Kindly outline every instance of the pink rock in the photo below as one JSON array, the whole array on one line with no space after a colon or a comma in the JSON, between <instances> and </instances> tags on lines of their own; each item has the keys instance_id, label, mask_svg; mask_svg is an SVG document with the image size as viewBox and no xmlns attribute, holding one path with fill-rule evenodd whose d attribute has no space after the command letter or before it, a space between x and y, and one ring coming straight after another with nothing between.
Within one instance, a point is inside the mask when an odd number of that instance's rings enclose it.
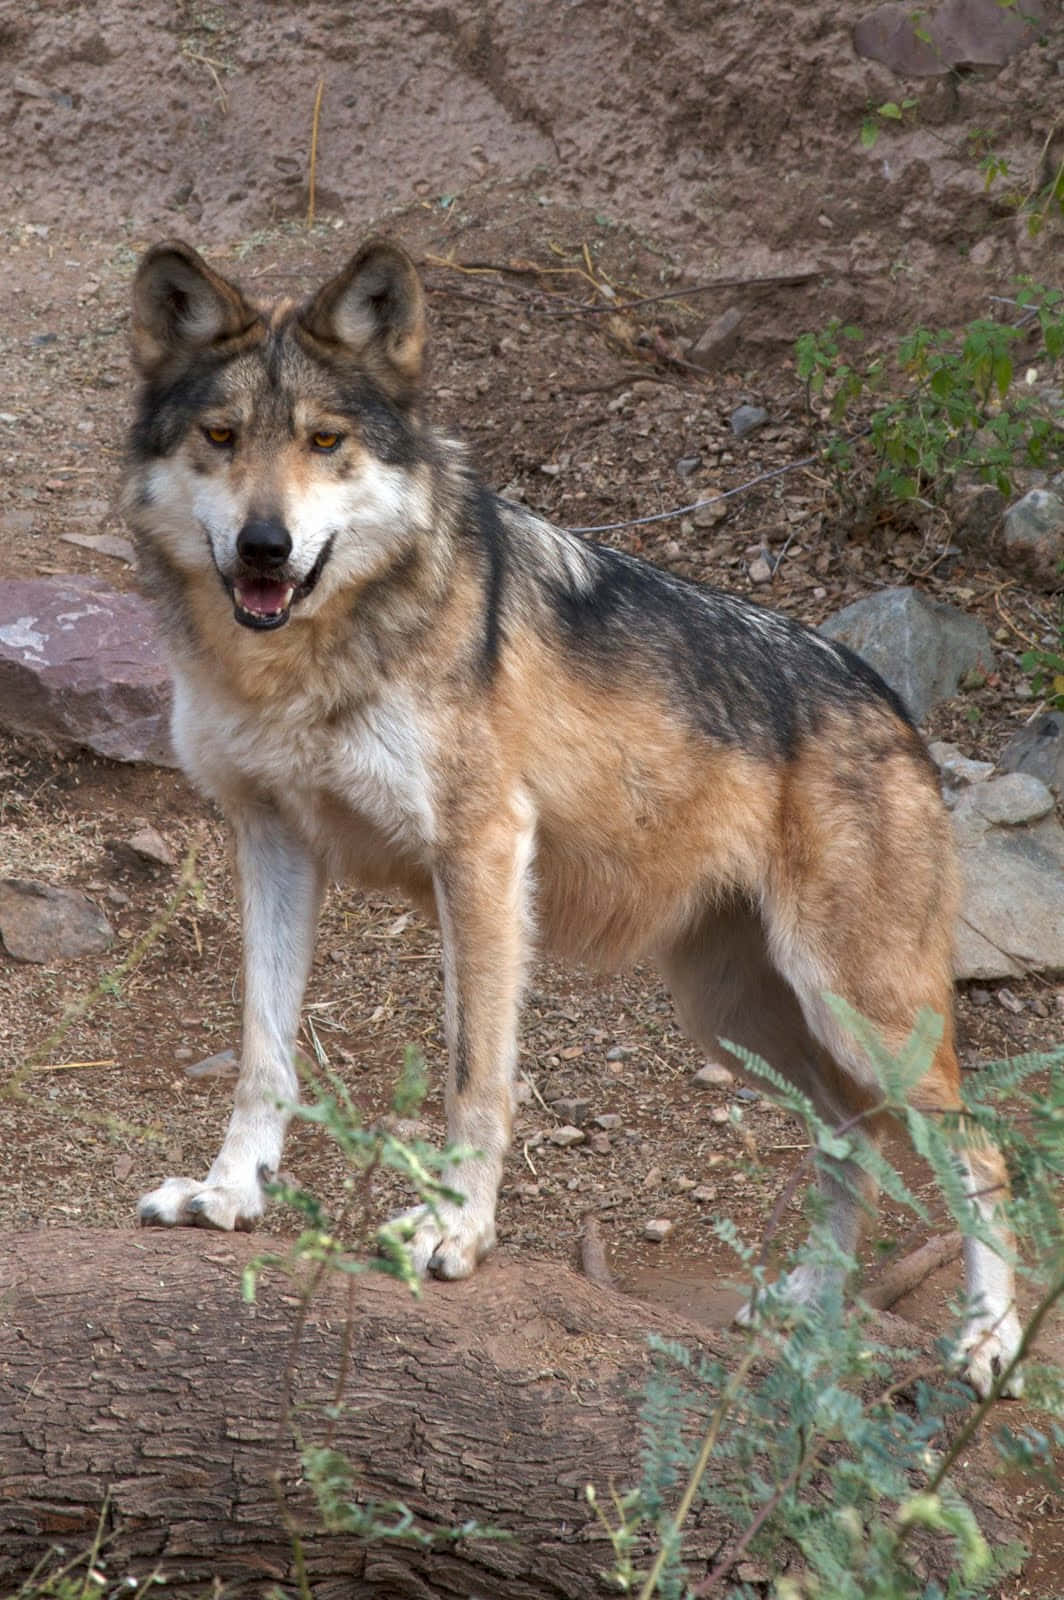
<instances>
[{"instance_id":1,"label":"pink rock","mask_svg":"<svg viewBox=\"0 0 1064 1600\"><path fill-rule=\"evenodd\" d=\"M169 738L170 678L150 605L137 595L118 592L97 578L71 577L0 582L0 727L37 736L60 746L84 746L110 759L176 765Z\"/></svg>"}]
</instances>

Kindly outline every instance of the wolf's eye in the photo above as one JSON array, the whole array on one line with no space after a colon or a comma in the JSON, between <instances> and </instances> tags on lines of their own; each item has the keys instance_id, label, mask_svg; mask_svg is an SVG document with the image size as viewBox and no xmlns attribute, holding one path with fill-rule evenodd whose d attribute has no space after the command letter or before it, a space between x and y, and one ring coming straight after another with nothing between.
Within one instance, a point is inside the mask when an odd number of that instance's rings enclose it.
<instances>
[{"instance_id":1,"label":"wolf's eye","mask_svg":"<svg viewBox=\"0 0 1064 1600\"><path fill-rule=\"evenodd\" d=\"M311 438L311 443L314 450L325 453L330 453L337 449L342 440L340 433L322 430L314 433Z\"/></svg>"},{"instance_id":2,"label":"wolf's eye","mask_svg":"<svg viewBox=\"0 0 1064 1600\"><path fill-rule=\"evenodd\" d=\"M235 436L233 428L221 426L210 426L203 429L205 437L214 445L220 448L227 447L233 444Z\"/></svg>"}]
</instances>

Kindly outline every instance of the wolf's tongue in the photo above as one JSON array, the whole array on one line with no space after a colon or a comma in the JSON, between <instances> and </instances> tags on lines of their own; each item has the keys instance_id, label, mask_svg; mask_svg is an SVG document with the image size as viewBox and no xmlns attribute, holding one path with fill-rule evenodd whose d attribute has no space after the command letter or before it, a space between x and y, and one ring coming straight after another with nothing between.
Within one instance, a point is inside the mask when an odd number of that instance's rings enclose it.
<instances>
[{"instance_id":1,"label":"wolf's tongue","mask_svg":"<svg viewBox=\"0 0 1064 1600\"><path fill-rule=\"evenodd\" d=\"M236 586L236 598L238 603L245 611L259 615L275 615L285 610L292 596L291 586L278 581L262 580L258 581L243 581Z\"/></svg>"}]
</instances>

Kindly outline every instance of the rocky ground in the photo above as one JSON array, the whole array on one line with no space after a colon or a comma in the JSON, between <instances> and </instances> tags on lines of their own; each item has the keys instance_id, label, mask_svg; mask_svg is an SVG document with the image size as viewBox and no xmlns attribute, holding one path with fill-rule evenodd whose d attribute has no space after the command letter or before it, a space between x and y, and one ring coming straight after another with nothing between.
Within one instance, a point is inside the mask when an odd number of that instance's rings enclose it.
<instances>
[{"instance_id":1,"label":"rocky ground","mask_svg":"<svg viewBox=\"0 0 1064 1600\"><path fill-rule=\"evenodd\" d=\"M7 581L71 574L135 586L114 499L130 393L126 308L135 255L155 238L179 232L260 294L296 293L324 278L371 228L399 236L422 262L432 316L432 409L466 434L488 480L573 527L609 525L598 537L816 622L887 586L911 586L983 623L993 658L928 713L925 730L965 759L994 763L1039 709L1019 656L1056 638L1061 602L950 502L882 510L858 492L869 474L861 445L848 485L820 457L826 422L795 376L793 338L838 316L861 324L871 343L1008 309L1019 271L1059 286L1060 221L1032 233L1024 214L1061 158L1059 19L1001 68L977 63L911 80L853 52L858 5L699 6L567 4L548 30L535 9L514 4L358 8L309 5L101 4L0 18L0 120L7 208L0 229L0 572ZM165 1172L203 1169L213 1155L232 1087L226 1062L190 1070L237 1043L237 939L222 825L172 770L47 747L22 731L1 738L0 873L86 894L114 931L109 952L35 963L1 955L0 1046L8 1072L29 1062L34 1104L15 1107L0 1154L0 1220L4 1225L129 1224L138 1194ZM752 1091L694 1077L700 1066L650 971L599 979L542 965L534 974L521 1044L526 1092L499 1216L503 1249L575 1257L585 1215L594 1212L614 1275L631 1288L725 1316L732 1265L710 1229L721 1211L755 1238L803 1148L799 1130ZM433 1085L422 1119L433 1136L442 1126L437 934L398 903L336 887L326 907L302 1045L340 1070L366 1116L385 1114L404 1046L423 1049ZM966 1064L1057 1043L1064 1034L1061 972L1018 970L961 986L957 1005ZM320 1133L299 1128L286 1151L289 1170L330 1203L341 1190L341 1165ZM1059 1506L1039 1502L1038 1566L1013 1593L1043 1594L1061 1579ZM953 1263L899 1308L934 1324L960 1280ZM311 113L322 80L314 226L306 226ZM911 100L867 148L859 135L872 107ZM921 1237L887 1205L877 1234L908 1247ZM628 522L728 491L733 498L656 524ZM197 889L166 912L191 850ZM1010 167L987 188L978 163L990 148ZM766 415L742 436L731 419L745 405ZM671 1222L663 1244L647 1238L650 1221Z\"/></svg>"}]
</instances>

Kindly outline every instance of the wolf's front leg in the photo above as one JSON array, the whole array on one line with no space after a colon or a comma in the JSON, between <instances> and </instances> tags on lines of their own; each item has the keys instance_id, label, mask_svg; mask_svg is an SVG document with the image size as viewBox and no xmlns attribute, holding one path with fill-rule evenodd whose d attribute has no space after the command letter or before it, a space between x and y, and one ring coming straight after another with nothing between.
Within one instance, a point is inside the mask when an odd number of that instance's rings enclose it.
<instances>
[{"instance_id":1,"label":"wolf's front leg","mask_svg":"<svg viewBox=\"0 0 1064 1600\"><path fill-rule=\"evenodd\" d=\"M142 1225L197 1225L229 1230L250 1229L265 1209L264 1183L274 1176L279 1166L288 1112L279 1103L298 1100L298 1083L292 1060L302 998L311 962L324 875L300 840L272 809L255 807L241 812L233 819L243 922L244 1010L241 1064L229 1126L221 1149L204 1181L172 1177L141 1199L138 1209Z\"/></svg>"},{"instance_id":2,"label":"wolf's front leg","mask_svg":"<svg viewBox=\"0 0 1064 1600\"><path fill-rule=\"evenodd\" d=\"M422 1207L410 1215L416 1225L411 1247L416 1268L448 1279L468 1276L495 1242L495 1207L504 1160L511 1136L517 1022L529 936L529 893L534 837L530 806L516 802L469 832L436 873L435 888L443 945L446 1026L449 1054L447 1128L449 1141L474 1152L444 1175L446 1183L464 1196L464 1204L441 1203L436 1212Z\"/></svg>"}]
</instances>

